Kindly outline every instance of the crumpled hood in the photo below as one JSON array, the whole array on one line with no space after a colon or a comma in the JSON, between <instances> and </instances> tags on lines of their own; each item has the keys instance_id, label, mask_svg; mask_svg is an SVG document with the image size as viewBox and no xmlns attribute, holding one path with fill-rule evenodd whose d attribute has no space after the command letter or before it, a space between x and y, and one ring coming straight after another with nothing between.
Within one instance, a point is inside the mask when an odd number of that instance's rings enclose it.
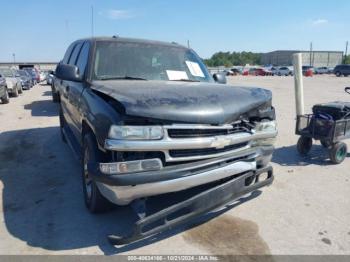
<instances>
[{"instance_id":1,"label":"crumpled hood","mask_svg":"<svg viewBox=\"0 0 350 262\"><path fill-rule=\"evenodd\" d=\"M123 105L127 115L182 122L206 124L220 124L231 123L236 120L242 115L272 100L272 95L270 91L264 89L258 88L239 87L214 83L166 81L137 81L111 80L109 81L93 81L91 88L107 95L115 99Z\"/></svg>"}]
</instances>

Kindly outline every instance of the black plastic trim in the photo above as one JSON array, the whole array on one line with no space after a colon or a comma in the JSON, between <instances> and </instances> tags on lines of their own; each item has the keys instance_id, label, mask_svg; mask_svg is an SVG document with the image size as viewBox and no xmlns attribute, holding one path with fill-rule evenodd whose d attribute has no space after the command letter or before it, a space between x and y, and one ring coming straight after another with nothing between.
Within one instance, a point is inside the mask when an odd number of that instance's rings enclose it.
<instances>
[{"instance_id":1,"label":"black plastic trim","mask_svg":"<svg viewBox=\"0 0 350 262\"><path fill-rule=\"evenodd\" d=\"M109 235L108 239L112 245L124 245L159 233L189 221L208 212L230 203L246 194L254 191L262 187L269 185L273 182L273 170L271 166L269 166L258 170L245 173L240 176L222 184L214 187L184 201L171 206L136 222L132 231L128 234L123 236ZM266 179L261 182L260 175L264 173L268 174ZM179 213L181 215L175 215Z\"/></svg>"}]
</instances>

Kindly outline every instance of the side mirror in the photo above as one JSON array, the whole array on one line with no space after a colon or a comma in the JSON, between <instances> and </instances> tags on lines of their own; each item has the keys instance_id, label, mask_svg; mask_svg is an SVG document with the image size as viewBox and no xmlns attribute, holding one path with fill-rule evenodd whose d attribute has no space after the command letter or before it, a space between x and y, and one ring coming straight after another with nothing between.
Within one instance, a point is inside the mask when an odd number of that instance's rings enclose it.
<instances>
[{"instance_id":1,"label":"side mirror","mask_svg":"<svg viewBox=\"0 0 350 262\"><path fill-rule=\"evenodd\" d=\"M225 74L221 73L215 73L213 76L213 77L215 81L216 82L220 84L226 84L227 82L227 80Z\"/></svg>"},{"instance_id":2,"label":"side mirror","mask_svg":"<svg viewBox=\"0 0 350 262\"><path fill-rule=\"evenodd\" d=\"M65 64L61 64L57 66L56 72L56 76L60 79L69 81L80 82L83 80L79 73L79 70L77 66Z\"/></svg>"}]
</instances>

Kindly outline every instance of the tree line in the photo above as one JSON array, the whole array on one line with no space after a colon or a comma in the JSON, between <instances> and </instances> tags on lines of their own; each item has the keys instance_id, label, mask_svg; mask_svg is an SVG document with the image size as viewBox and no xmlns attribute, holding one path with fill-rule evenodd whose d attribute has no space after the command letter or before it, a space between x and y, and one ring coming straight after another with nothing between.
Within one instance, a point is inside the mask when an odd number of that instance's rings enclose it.
<instances>
[{"instance_id":1,"label":"tree line","mask_svg":"<svg viewBox=\"0 0 350 262\"><path fill-rule=\"evenodd\" d=\"M213 54L211 58L207 59L204 59L205 64L209 67L226 66L224 67L240 66L244 66L247 64L253 65L257 65L261 64L261 58L262 54L260 53L246 52L218 52L214 54ZM345 64L350 64L350 55L346 55L343 62Z\"/></svg>"},{"instance_id":2,"label":"tree line","mask_svg":"<svg viewBox=\"0 0 350 262\"><path fill-rule=\"evenodd\" d=\"M254 65L259 64L260 64L261 60L261 53L245 52L218 52L214 54L213 54L211 58L207 59L204 60L207 66L211 67L222 66L228 67L235 66L250 64Z\"/></svg>"}]
</instances>

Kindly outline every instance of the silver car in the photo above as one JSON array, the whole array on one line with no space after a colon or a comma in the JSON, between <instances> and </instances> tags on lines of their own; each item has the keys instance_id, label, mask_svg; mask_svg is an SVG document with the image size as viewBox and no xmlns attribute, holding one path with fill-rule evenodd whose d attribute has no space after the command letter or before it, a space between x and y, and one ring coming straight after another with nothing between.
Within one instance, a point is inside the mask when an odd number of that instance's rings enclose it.
<instances>
[{"instance_id":1,"label":"silver car","mask_svg":"<svg viewBox=\"0 0 350 262\"><path fill-rule=\"evenodd\" d=\"M5 77L8 92L14 97L16 97L23 92L23 90L22 85L20 80L16 75L15 71L9 68L1 68L0 70L0 74L4 77Z\"/></svg>"}]
</instances>

